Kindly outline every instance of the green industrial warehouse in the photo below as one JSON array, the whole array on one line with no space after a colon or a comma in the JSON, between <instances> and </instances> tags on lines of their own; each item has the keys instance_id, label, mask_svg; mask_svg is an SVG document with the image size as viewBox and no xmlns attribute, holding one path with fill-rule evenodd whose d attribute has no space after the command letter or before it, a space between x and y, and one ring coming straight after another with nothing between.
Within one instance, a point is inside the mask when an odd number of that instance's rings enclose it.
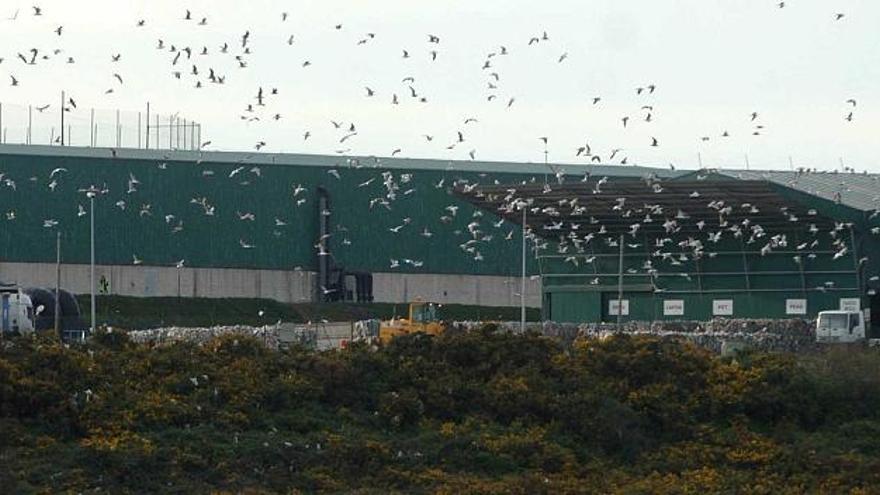
<instances>
[{"instance_id":1,"label":"green industrial warehouse","mask_svg":"<svg viewBox=\"0 0 880 495\"><path fill-rule=\"evenodd\" d=\"M421 298L442 302L498 306L542 306L544 318L558 322L704 320L716 317L751 318L813 317L819 310L844 308L869 309L872 321L880 322L880 191L880 175L802 171L773 172L710 170L692 172L617 165L503 163L361 157L0 145L0 281L32 286L54 286L56 231L62 239L62 285L78 293L89 292L90 218L94 207L96 267L106 293L137 296L262 297L288 302L328 300L396 303ZM522 237L527 237L525 294L521 293ZM97 192L92 204L85 191Z\"/></svg>"}]
</instances>

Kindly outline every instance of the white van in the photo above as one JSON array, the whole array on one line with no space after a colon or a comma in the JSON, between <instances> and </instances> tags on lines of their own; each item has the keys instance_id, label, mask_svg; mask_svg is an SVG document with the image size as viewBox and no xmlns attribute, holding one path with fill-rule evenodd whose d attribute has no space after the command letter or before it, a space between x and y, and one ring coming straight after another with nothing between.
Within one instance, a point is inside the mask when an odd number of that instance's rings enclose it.
<instances>
[{"instance_id":1,"label":"white van","mask_svg":"<svg viewBox=\"0 0 880 495\"><path fill-rule=\"evenodd\" d=\"M20 288L12 286L4 286L0 285L0 332L5 333L15 333L26 334L34 332L34 321L35 317L34 310L30 297L22 292Z\"/></svg>"},{"instance_id":2,"label":"white van","mask_svg":"<svg viewBox=\"0 0 880 495\"><path fill-rule=\"evenodd\" d=\"M853 312L847 311L835 310L833 311L821 311L818 316L816 327L816 341L819 343L849 343L866 341L866 332L864 314L861 312Z\"/></svg>"}]
</instances>

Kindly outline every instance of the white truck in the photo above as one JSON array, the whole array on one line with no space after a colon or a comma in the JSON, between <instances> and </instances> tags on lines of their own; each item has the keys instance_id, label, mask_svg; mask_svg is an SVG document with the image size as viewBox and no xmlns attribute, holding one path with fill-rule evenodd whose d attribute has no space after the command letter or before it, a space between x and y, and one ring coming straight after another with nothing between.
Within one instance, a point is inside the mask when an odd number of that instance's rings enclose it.
<instances>
[{"instance_id":1,"label":"white truck","mask_svg":"<svg viewBox=\"0 0 880 495\"><path fill-rule=\"evenodd\" d=\"M18 287L9 285L0 285L0 333L15 333L26 334L34 332L34 328L35 314L31 298Z\"/></svg>"},{"instance_id":2,"label":"white truck","mask_svg":"<svg viewBox=\"0 0 880 495\"><path fill-rule=\"evenodd\" d=\"M816 324L816 343L854 343L865 342L871 345L880 345L880 339L868 339L865 317L863 311L830 310L820 312Z\"/></svg>"}]
</instances>

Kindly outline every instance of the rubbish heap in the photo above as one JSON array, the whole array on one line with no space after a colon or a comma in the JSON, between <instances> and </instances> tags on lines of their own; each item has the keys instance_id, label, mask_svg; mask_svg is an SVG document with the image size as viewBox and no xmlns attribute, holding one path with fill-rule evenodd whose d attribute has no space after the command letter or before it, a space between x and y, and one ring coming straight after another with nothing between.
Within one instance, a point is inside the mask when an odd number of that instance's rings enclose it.
<instances>
[{"instance_id":1,"label":"rubbish heap","mask_svg":"<svg viewBox=\"0 0 880 495\"><path fill-rule=\"evenodd\" d=\"M625 322L619 327L615 324L600 323L570 324L545 323L543 331L545 335L555 336L569 342L577 338L602 338L619 333L635 335L649 335L659 337L679 337L688 339L700 346L719 353L726 346L744 347L761 351L788 352L800 352L815 348L815 329L813 323L807 320L799 319L774 320L768 319L724 319L718 318L707 322L683 321L639 322Z\"/></svg>"},{"instance_id":2,"label":"rubbish heap","mask_svg":"<svg viewBox=\"0 0 880 495\"><path fill-rule=\"evenodd\" d=\"M685 338L704 348L717 352L730 347L779 352L800 352L816 348L814 322L802 319L773 320L769 319L730 319L718 318L707 322L687 321L624 322L619 327L613 323L559 323L553 322L527 323L526 331L535 331L570 344L577 339L590 338L604 338L616 334L647 335L659 337ZM257 337L270 349L278 349L281 343L279 326L274 325L258 327L235 325L208 327L171 327L134 331L127 333L133 342L159 344L180 341L203 343L221 335L236 335ZM464 331L474 330L483 327L486 322L470 321L459 321L452 324L453 328ZM520 333L520 322L494 322L500 331ZM373 333L368 330L371 322L356 323L356 339L362 332L364 338Z\"/></svg>"},{"instance_id":3,"label":"rubbish heap","mask_svg":"<svg viewBox=\"0 0 880 495\"><path fill-rule=\"evenodd\" d=\"M279 331L278 326L274 325L258 327L239 325L230 326L200 327L167 327L133 331L127 332L131 342L159 344L183 341L203 344L217 337L227 335L234 335L255 337L270 349L277 349L279 345Z\"/></svg>"}]
</instances>

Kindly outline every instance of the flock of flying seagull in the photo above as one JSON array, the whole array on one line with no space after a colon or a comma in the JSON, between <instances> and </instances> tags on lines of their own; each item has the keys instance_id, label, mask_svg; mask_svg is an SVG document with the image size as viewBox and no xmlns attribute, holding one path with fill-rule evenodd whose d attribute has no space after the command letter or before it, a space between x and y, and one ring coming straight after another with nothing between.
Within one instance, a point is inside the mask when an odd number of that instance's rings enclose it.
<instances>
[{"instance_id":1,"label":"flock of flying seagull","mask_svg":"<svg viewBox=\"0 0 880 495\"><path fill-rule=\"evenodd\" d=\"M772 233L748 219L734 223L728 218L737 210L758 214L755 204L734 205L708 198L706 207L717 213L717 222L710 225L704 220L695 221L686 239L674 239L691 217L680 209L673 213L656 204L633 205L620 196L607 213L623 219L640 218L631 222L628 234L634 240L641 229L657 219L666 235L655 238L653 249L642 267L646 274L657 275L660 263L674 267L690 260L717 256L710 246L728 237L759 246L755 250L764 256L790 245L787 233ZM196 89L226 83L229 76L223 69L248 69L254 51L252 31L246 30L219 46L192 46L158 38L154 48L166 58L171 78L190 83ZM553 249L574 267L594 262L589 243L601 243L607 248L616 247L618 240L593 216L579 223L570 220L585 213L581 198L561 199L556 207L531 208L531 213L559 218L541 226L531 226L527 231L536 252ZM485 75L487 103L497 101L508 109L516 103L516 96L504 93L497 60L518 50L551 43L551 36L545 30L523 40L520 47L502 45L485 55L481 69ZM359 189L381 184L381 194L369 200L368 209L391 214L395 201L418 194L411 174L386 170L358 185ZM483 212L474 210L464 229L455 229L452 233L468 238L458 247L475 261L485 260L480 248L495 238L513 241L514 229L507 229L497 234L482 225ZM272 103L281 90L269 87L257 87L242 105L238 118L245 122L276 121L285 118ZM369 85L363 85L364 98L387 98L390 105L427 104L430 96L411 75L401 79L399 88L385 92ZM638 112L620 117L619 125L626 129L636 121L650 124L655 119L655 104L651 97L660 89L652 82L634 88ZM77 62L60 47L45 52L33 47L8 62L0 56L0 68L16 63L32 66L60 60L70 65ZM573 158L593 163L629 164L623 149L613 148L600 155L588 141L571 152ZM339 155L349 155L360 130L354 122L332 120L326 126L336 134ZM440 35L425 34L423 54L401 48L400 58L423 56L434 62L442 55ZM838 222L829 232L833 260L848 255L846 231L850 225ZM798 265L818 255L811 251L819 246L818 228L812 224L808 230L816 239L796 244L793 259ZM262 178L261 168L243 162L229 172L227 177L245 185ZM433 186L440 190L456 189L466 194L481 195L480 183L458 178L441 180ZM445 143L447 150L467 145L467 128L479 122L476 117L466 117ZM388 230L388 236L411 230L428 239L435 235L428 226L416 227L408 215ZM501 215L529 207L514 185L503 198ZM319 256L329 256L329 237L339 234L342 245L352 245L345 228L339 225L336 233L320 238L314 246ZM329 176L339 181L346 168L365 168L360 159L344 157L344 165L326 170ZM548 193L572 177L559 167L550 173L556 180L543 182L543 193ZM135 210L140 218L154 215L151 203L132 208L125 196L114 204L121 210ZM196 196L190 202L207 216L216 216L218 207L205 196ZM610 178L592 178L588 172L583 178L584 188L598 195ZM457 204L449 204L439 215L439 223L449 225L459 221ZM209 24L209 18L183 9L180 21L201 27ZM293 184L290 193L296 207L305 204L308 188L302 184ZM408 265L417 269L424 265L423 259L389 259L389 270ZM758 137L765 127L756 111L743 118L752 127L751 133ZM183 231L183 223L177 214L166 213L162 216L172 233ZM49 174L48 190L54 191L66 169L58 168ZM851 98L845 101L844 120L852 122L858 102ZM113 85L104 91L107 95L125 83L121 71L111 71ZM137 192L140 181L130 172L124 195ZM663 192L663 184L655 175L644 179L657 195ZM243 223L256 221L254 213L236 211L234 219ZM273 235L280 236L288 221L275 216ZM231 64L210 66L210 54L229 58ZM14 179L0 172L0 185L16 189ZM367 45L378 35L370 31L357 40L357 45ZM76 109L76 101L70 96L61 111L70 112ZM9 75L11 87L23 84L11 68ZM93 194L108 194L109 187L82 189ZM510 223L503 219L490 221L494 229L501 229ZM570 54L565 52L552 56L557 63L565 63ZM778 213L794 223L800 221L793 213L782 211ZM123 53L110 53L109 62L113 65L121 60ZM147 19L136 19L132 23L134 29L145 27ZM256 248L251 241L239 239L241 249ZM64 26L58 24L53 33L60 38L65 35ZM33 5L30 15L45 16L43 9ZM46 219L43 227L57 228L58 220ZM201 174L209 178L219 172L205 167ZM267 146L266 140L258 140L253 147L258 151ZM546 240L556 229L561 232L552 244ZM649 146L660 147L661 141L652 135ZM591 97L593 107L602 103L602 96ZM313 64L307 58L299 64L304 70ZM77 216L86 215L84 206L77 204ZM423 139L432 143L438 136L422 134ZM6 220L15 220L15 211L5 212ZM312 137L312 129L302 133L303 141ZM717 136L727 139L732 134L724 129ZM278 18L283 24L290 16L285 11ZM292 34L285 41L289 46L297 42ZM833 21L842 21L844 13L835 13ZM42 104L35 108L42 113L51 106ZM469 158L476 159L476 148L468 150ZM389 153L393 157L403 152L396 147ZM20 15L18 10L6 21L15 21ZM543 136L538 138L546 147L550 138ZM332 30L343 31L343 24L335 24ZM712 136L699 136L700 141L709 141ZM144 262L133 254L133 264ZM691 198L698 199L701 193L694 191ZM628 247L642 247L635 240ZM880 210L873 211L871 220L878 216ZM184 259L174 264L183 269ZM168 166L164 162L157 165L160 170ZM870 233L880 235L880 226ZM534 176L530 183L541 183Z\"/></svg>"},{"instance_id":2,"label":"flock of flying seagull","mask_svg":"<svg viewBox=\"0 0 880 495\"><path fill-rule=\"evenodd\" d=\"M851 222L833 222L833 227L822 229L816 209L807 209L803 218L792 207L784 206L763 212L756 203L704 198L697 186L686 200L677 199L673 209L663 196L666 191L661 180L654 175L643 178L648 193L634 197L622 196L610 200L603 188L609 181L608 177L594 178L585 173L580 187L563 189L569 195L551 202L536 202L534 188L523 183L518 187L510 186L502 192L490 187L488 192L477 188L472 195L499 206L499 214L509 218L517 218L522 210L539 219L529 233L538 251L555 249L555 255L546 256L577 267L593 265L593 273L602 274L597 259L621 249L621 238L629 250L645 253L641 267L628 266L625 273L648 275L656 292L665 291L658 276L674 273L691 280L690 273L681 267L689 262L711 260L729 249L718 245L730 241L763 256L775 255L777 251L805 270L809 269L806 264L822 256L835 260L852 258ZM792 226L774 233L762 226L756 218L767 213L774 223L784 222ZM880 195L873 200L876 206L868 215L869 222L876 226L880 217ZM837 282L827 281L815 288L821 291L833 289ZM598 210L591 198L603 198L600 204L608 204L607 209ZM545 183L540 194L552 193L555 187ZM860 269L870 259L864 255L855 262ZM610 230L612 224L628 226L619 233ZM800 169L792 182L807 174L817 173ZM871 235L880 235L880 225L869 228ZM600 285L602 278L597 276L588 281L592 285ZM567 177L559 174L556 183L562 187ZM869 178L880 187L880 176L874 175ZM869 282L877 283L880 279L877 275L869 277ZM473 222L468 228L479 229L479 222ZM709 176L698 174L697 181L704 180ZM651 228L651 235L641 235Z\"/></svg>"}]
</instances>

